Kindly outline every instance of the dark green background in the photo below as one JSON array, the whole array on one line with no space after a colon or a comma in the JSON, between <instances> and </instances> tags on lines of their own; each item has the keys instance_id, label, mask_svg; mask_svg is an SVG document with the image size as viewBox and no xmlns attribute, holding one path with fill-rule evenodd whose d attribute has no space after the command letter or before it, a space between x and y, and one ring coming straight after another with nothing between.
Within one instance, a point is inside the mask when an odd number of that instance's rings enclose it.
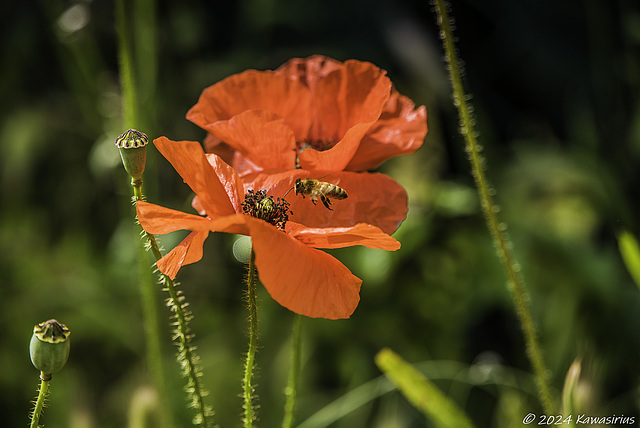
<instances>
[{"instance_id":1,"label":"dark green background","mask_svg":"<svg viewBox=\"0 0 640 428\"><path fill-rule=\"evenodd\" d=\"M372 360L381 347L390 347L412 363L426 362L441 388L462 406L478 427L516 427L528 412L539 412L521 335L504 278L478 206L454 110L432 7L427 1L163 1L143 6L136 56L144 123L140 130L154 137L202 140L204 132L183 118L203 88L245 68L274 69L291 57L324 54L343 61L352 58L369 61L387 70L397 89L428 109L430 129L424 145L415 155L390 160L380 168L406 187L411 202L408 218L395 236L404 244L395 254L359 248L334 252L363 282L361 303L350 321L305 320L299 422L354 388L381 375ZM615 235L624 228L640 236L638 193L640 156L640 10L636 1L473 1L453 1L459 52L466 66L465 82L475 104L477 122L490 176L531 295L531 302L553 386L560 392L566 371L575 357L582 357L581 412L598 415L638 415L640 297L619 256ZM101 0L76 2L45 0L38 2L2 2L0 92L0 412L3 426L25 426L38 379L27 350L33 324L55 317L71 329L71 355L66 368L53 378L51 404L40 421L51 427L125 427L130 406L149 383L138 284L137 239L127 180L112 142L122 129L113 2ZM196 319L192 323L218 422L224 427L239 425L242 362L247 328L241 280L245 269L230 255L234 237L216 233L206 241L204 260L183 270L179 277ZM288 338L294 316L261 291L258 387L261 427L280 425L288 361ZM431 425L395 391L346 416L333 427L418 427ZM188 210L191 194L174 170L150 148L145 184L149 201ZM189 421L167 328L164 344L173 405L182 427ZM87 24L76 30L63 29L73 5ZM161 240L170 249L179 235Z\"/></svg>"}]
</instances>

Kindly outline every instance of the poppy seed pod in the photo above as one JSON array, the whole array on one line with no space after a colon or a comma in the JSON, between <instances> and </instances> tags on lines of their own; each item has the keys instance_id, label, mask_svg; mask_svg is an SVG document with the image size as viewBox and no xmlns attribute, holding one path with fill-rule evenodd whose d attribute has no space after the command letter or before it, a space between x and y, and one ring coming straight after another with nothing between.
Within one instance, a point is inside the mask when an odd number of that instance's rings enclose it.
<instances>
[{"instance_id":1,"label":"poppy seed pod","mask_svg":"<svg viewBox=\"0 0 640 428\"><path fill-rule=\"evenodd\" d=\"M119 149L123 164L127 172L131 177L133 182L140 180L145 168L146 156L146 146L148 143L148 138L146 134L133 129L129 129L118 137L115 141L115 145Z\"/></svg>"},{"instance_id":2,"label":"poppy seed pod","mask_svg":"<svg viewBox=\"0 0 640 428\"><path fill-rule=\"evenodd\" d=\"M30 343L30 354L31 360L35 368L39 370L44 374L49 375L58 371L63 368L68 358L70 349L70 343L69 339L70 331L65 325L60 323L54 319L35 325Z\"/></svg>"}]
</instances>

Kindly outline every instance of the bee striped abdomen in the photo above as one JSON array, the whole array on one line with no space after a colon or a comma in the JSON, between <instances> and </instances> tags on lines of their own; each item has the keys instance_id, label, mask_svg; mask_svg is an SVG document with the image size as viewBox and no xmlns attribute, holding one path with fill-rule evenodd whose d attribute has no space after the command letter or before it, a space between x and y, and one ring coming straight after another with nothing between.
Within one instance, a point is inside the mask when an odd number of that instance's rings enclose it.
<instances>
[{"instance_id":1,"label":"bee striped abdomen","mask_svg":"<svg viewBox=\"0 0 640 428\"><path fill-rule=\"evenodd\" d=\"M319 198L327 209L332 210L329 205L332 205L331 199L342 200L347 198L348 196L346 191L340 187L334 184L313 179L297 179L295 185L295 194L301 194L304 198L306 194L314 204Z\"/></svg>"}]
</instances>

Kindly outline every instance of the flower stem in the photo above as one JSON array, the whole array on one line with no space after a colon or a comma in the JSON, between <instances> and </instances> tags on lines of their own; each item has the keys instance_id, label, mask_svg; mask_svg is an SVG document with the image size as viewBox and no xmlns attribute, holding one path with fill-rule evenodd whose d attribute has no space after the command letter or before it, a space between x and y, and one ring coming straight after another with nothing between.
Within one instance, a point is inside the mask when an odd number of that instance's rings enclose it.
<instances>
[{"instance_id":1,"label":"flower stem","mask_svg":"<svg viewBox=\"0 0 640 428\"><path fill-rule=\"evenodd\" d=\"M301 348L301 328L302 316L297 313L294 323L291 344L291 349L290 368L287 386L285 392L286 399L284 413L282 428L291 428L293 425L297 394L298 380L300 370Z\"/></svg>"},{"instance_id":2,"label":"flower stem","mask_svg":"<svg viewBox=\"0 0 640 428\"><path fill-rule=\"evenodd\" d=\"M30 428L38 428L39 420L44 408L48 394L49 388L49 384L51 380L51 376L41 372L40 376L40 380L41 380L37 398L34 409L31 415L31 421Z\"/></svg>"},{"instance_id":3,"label":"flower stem","mask_svg":"<svg viewBox=\"0 0 640 428\"><path fill-rule=\"evenodd\" d=\"M175 426L172 413L168 404L168 389L166 385L160 339L160 325L156 306L155 289L154 282L148 274L142 273L139 283L144 321L145 338L147 353L147 362L156 388L161 399L160 414L164 427L171 428ZM141 116L138 101L138 94L134 74L134 67L130 29L125 0L116 0L116 23L118 42L119 73L121 81L123 128L128 129L140 126ZM135 201L143 200L141 179L131 180ZM146 263L141 253L140 262L140 272L147 272ZM141 247L140 252L144 252Z\"/></svg>"},{"instance_id":4,"label":"flower stem","mask_svg":"<svg viewBox=\"0 0 640 428\"><path fill-rule=\"evenodd\" d=\"M133 69L133 61L130 40L130 36L128 32L129 26L127 20L127 14L124 0L116 0L116 14L119 60L119 73L121 81L121 88L123 100L123 116L125 129L132 128L139 125L138 102Z\"/></svg>"},{"instance_id":5,"label":"flower stem","mask_svg":"<svg viewBox=\"0 0 640 428\"><path fill-rule=\"evenodd\" d=\"M145 340L147 349L146 356L155 387L159 394L161 405L160 414L165 427L173 428L175 424L168 398L168 390L164 373L164 362L162 354L161 335L161 330L158 312L157 308L156 285L148 268L148 258L143 244L138 245L139 259L140 283L139 283L144 323ZM138 201L143 199L141 187L142 181L132 181L132 185L134 196L134 200Z\"/></svg>"},{"instance_id":6,"label":"flower stem","mask_svg":"<svg viewBox=\"0 0 640 428\"><path fill-rule=\"evenodd\" d=\"M171 278L161 273L161 280L169 294L168 305L170 309L174 314L175 322L174 340L178 339L178 361L183 370L183 374L187 377L187 385L186 389L191 406L197 412L192 423L206 427L213 426L212 417L214 412L204 402L204 396L208 394L201 382L202 371L197 363L199 359L191 342L192 336L188 322L191 318L191 313L187 308L188 304L184 300L184 296L176 289L176 285ZM143 234L156 261L161 259L162 255L154 235L143 230ZM142 180L132 180L132 186L134 190L135 201L143 200L142 185Z\"/></svg>"},{"instance_id":7,"label":"flower stem","mask_svg":"<svg viewBox=\"0 0 640 428\"><path fill-rule=\"evenodd\" d=\"M456 52L449 14L444 0L434 0L440 29L452 85L454 102L460 118L461 133L464 137L473 175L481 202L482 209L499 257L505 269L507 278L507 284L513 298L517 315L519 319L525 340L528 356L532 365L542 406L546 414L554 413L547 371L540 348L533 319L530 311L528 295L522 278L519 273L520 269L512 253L512 246L505 232L506 224L500 221L497 214L499 210L493 199L494 192L489 186L484 170L484 160L481 154L481 148L478 143L472 115L472 109L465 94L461 76L461 70Z\"/></svg>"},{"instance_id":8,"label":"flower stem","mask_svg":"<svg viewBox=\"0 0 640 428\"><path fill-rule=\"evenodd\" d=\"M253 405L254 392L253 377L253 371L255 362L255 355L257 347L257 328L258 330L255 277L256 272L255 267L255 254L252 248L251 253L247 278L247 297L249 313L249 345L246 357L245 370L243 381L244 413L244 426L248 428L252 427L255 417Z\"/></svg>"}]
</instances>

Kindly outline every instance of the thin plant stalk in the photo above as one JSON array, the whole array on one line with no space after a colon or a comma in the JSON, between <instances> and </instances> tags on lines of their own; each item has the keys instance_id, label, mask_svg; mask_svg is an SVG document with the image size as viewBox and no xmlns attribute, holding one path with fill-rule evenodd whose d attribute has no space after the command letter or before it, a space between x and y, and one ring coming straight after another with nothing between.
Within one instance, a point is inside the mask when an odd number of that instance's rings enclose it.
<instances>
[{"instance_id":1,"label":"thin plant stalk","mask_svg":"<svg viewBox=\"0 0 640 428\"><path fill-rule=\"evenodd\" d=\"M50 381L51 381L51 376L41 372L40 379L40 385L39 389L38 394L33 412L31 416L31 421L30 428L38 428L39 420L44 408L48 394Z\"/></svg>"},{"instance_id":2,"label":"thin plant stalk","mask_svg":"<svg viewBox=\"0 0 640 428\"><path fill-rule=\"evenodd\" d=\"M293 425L297 396L297 392L299 380L301 353L301 330L302 316L297 314L295 318L292 334L291 345L290 368L288 378L288 383L285 392L286 401L285 402L284 415L282 428L291 428Z\"/></svg>"},{"instance_id":3,"label":"thin plant stalk","mask_svg":"<svg viewBox=\"0 0 640 428\"><path fill-rule=\"evenodd\" d=\"M175 426L168 402L168 390L166 383L160 338L161 331L157 308L155 284L148 274L142 273L148 271L142 253L140 259L141 275L139 283L144 325L147 361L155 387L162 403L160 410L161 419L166 427L171 428ZM116 23L118 42L118 52L119 72L121 83L123 125L127 128L133 128L140 125L140 117L136 83L134 72L133 56L126 7L124 0L116 0ZM142 200L142 180L131 180L135 201Z\"/></svg>"},{"instance_id":4,"label":"thin plant stalk","mask_svg":"<svg viewBox=\"0 0 640 428\"><path fill-rule=\"evenodd\" d=\"M457 56L451 25L451 20L444 0L434 0L439 25L452 85L454 102L460 118L460 131L463 136L484 215L500 260L505 268L507 279L507 284L513 298L516 311L519 318L525 341L528 356L532 365L542 406L546 414L554 414L555 407L552 403L552 399L548 375L539 344L533 319L531 315L528 295L517 263L512 252L512 245L505 232L506 224L498 219L499 207L494 203L493 196L494 192L491 188L486 177L484 169L484 160L481 154L481 148L478 143L472 115L472 109L462 83L461 70Z\"/></svg>"},{"instance_id":5,"label":"thin plant stalk","mask_svg":"<svg viewBox=\"0 0 640 428\"><path fill-rule=\"evenodd\" d=\"M139 115L138 100L133 67L133 57L131 47L125 0L116 0L116 16L119 60L119 70L121 85L124 128L129 129L139 125Z\"/></svg>"},{"instance_id":6,"label":"thin plant stalk","mask_svg":"<svg viewBox=\"0 0 640 428\"><path fill-rule=\"evenodd\" d=\"M169 295L168 306L174 314L175 320L174 340L177 340L178 348L178 360L187 379L187 385L186 389L190 407L194 409L196 414L193 420L194 424L209 427L213 426L212 416L213 412L211 408L205 404L204 397L208 394L201 381L202 371L198 364L199 358L195 351L195 347L191 343L192 335L190 331L189 322L191 315L184 298L176 288L174 281L165 274L160 273L161 281ZM156 261L163 257L154 235L143 231L143 235ZM142 180L132 182L136 202L144 199L141 188Z\"/></svg>"},{"instance_id":7,"label":"thin plant stalk","mask_svg":"<svg viewBox=\"0 0 640 428\"><path fill-rule=\"evenodd\" d=\"M194 424L209 427L213 425L210 417L214 414L209 407L205 405L203 397L207 394L200 381L201 369L197 364L198 358L191 343L192 336L187 323L191 316L187 309L187 303L176 289L173 281L167 276L161 273L161 280L169 294L168 304L175 316L175 326L174 337L178 342L178 360L188 381L186 389L190 404L195 410ZM116 0L116 9L119 49L119 62L122 90L124 127L132 128L140 123L139 103L136 86L133 59L127 21L126 6L124 0ZM151 287L151 289L142 289L143 309L145 318L150 367L153 373L155 383L163 400L169 398L162 370L162 360L159 340L160 330L155 304L153 285L153 281L141 281L141 287ZM157 262L163 256L153 235L142 232ZM144 200L141 179L131 179L135 202ZM166 424L173 426L168 405L163 404L161 411Z\"/></svg>"},{"instance_id":8,"label":"thin plant stalk","mask_svg":"<svg viewBox=\"0 0 640 428\"><path fill-rule=\"evenodd\" d=\"M253 403L254 394L253 375L253 371L255 363L255 357L257 346L258 327L256 293L256 281L255 254L252 248L249 264L249 269L247 277L247 300L249 312L249 344L246 356L245 369L243 380L244 416L244 427L248 428L252 427L255 419L255 415Z\"/></svg>"},{"instance_id":9,"label":"thin plant stalk","mask_svg":"<svg viewBox=\"0 0 640 428\"><path fill-rule=\"evenodd\" d=\"M134 65L137 75L144 77L139 79L137 90L139 105L143 112L142 123L145 127L155 124L155 114L158 61L157 36L158 31L157 18L157 4L156 0L134 0L132 5L133 13L133 27L135 34L134 44L135 56L135 61Z\"/></svg>"}]
</instances>

